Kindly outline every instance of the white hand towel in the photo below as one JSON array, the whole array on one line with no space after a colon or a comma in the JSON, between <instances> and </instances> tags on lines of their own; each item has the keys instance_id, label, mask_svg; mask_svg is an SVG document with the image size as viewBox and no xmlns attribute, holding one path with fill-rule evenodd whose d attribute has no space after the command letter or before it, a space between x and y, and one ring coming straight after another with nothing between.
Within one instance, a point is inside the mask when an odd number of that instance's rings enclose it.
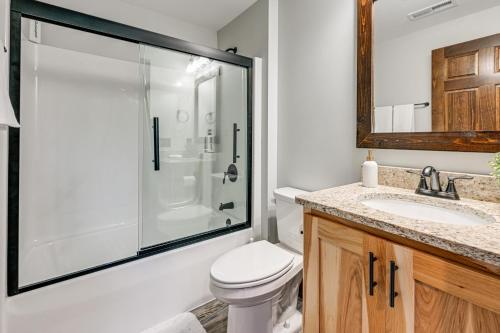
<instances>
[{"instance_id":1,"label":"white hand towel","mask_svg":"<svg viewBox=\"0 0 500 333\"><path fill-rule=\"evenodd\" d=\"M195 316L191 313L182 313L166 321L146 330L142 331L142 333L206 333L206 330L202 326Z\"/></svg>"},{"instance_id":2,"label":"white hand towel","mask_svg":"<svg viewBox=\"0 0 500 333\"><path fill-rule=\"evenodd\" d=\"M393 106L383 106L381 107L376 107L374 114L374 128L373 126L374 133L388 133L392 132L393 126Z\"/></svg>"},{"instance_id":3,"label":"white hand towel","mask_svg":"<svg viewBox=\"0 0 500 333\"><path fill-rule=\"evenodd\" d=\"M394 105L393 126L393 132L397 133L402 132L415 132L415 109L414 104L408 104L404 105Z\"/></svg>"},{"instance_id":4,"label":"white hand towel","mask_svg":"<svg viewBox=\"0 0 500 333\"><path fill-rule=\"evenodd\" d=\"M6 79L7 79L7 73L5 73L5 62L7 57L3 50L0 50L0 125L6 125L12 127L19 127L19 124L14 114L9 95L8 90Z\"/></svg>"}]
</instances>

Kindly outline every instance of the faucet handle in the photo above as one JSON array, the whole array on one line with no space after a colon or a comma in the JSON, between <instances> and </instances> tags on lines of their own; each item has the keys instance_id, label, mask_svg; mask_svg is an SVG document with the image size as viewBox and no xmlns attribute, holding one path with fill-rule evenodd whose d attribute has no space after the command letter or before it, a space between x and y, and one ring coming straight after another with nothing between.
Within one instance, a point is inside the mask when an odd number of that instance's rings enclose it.
<instances>
[{"instance_id":1,"label":"faucet handle","mask_svg":"<svg viewBox=\"0 0 500 333\"><path fill-rule=\"evenodd\" d=\"M420 190L424 189L427 190L428 188L427 182L423 173L415 170L406 170L407 173L414 174L420 176L420 179L417 191Z\"/></svg>"},{"instance_id":2,"label":"faucet handle","mask_svg":"<svg viewBox=\"0 0 500 333\"><path fill-rule=\"evenodd\" d=\"M459 179L468 180L472 180L474 177L466 175L463 175L459 176L448 176L449 183L450 182L454 182L456 180L461 180Z\"/></svg>"},{"instance_id":3,"label":"faucet handle","mask_svg":"<svg viewBox=\"0 0 500 333\"><path fill-rule=\"evenodd\" d=\"M455 186L455 180L459 180L461 179L466 180L470 180L474 178L474 177L466 175L461 175L463 176L448 176L448 184L446 189L446 193L452 194L456 200L460 199Z\"/></svg>"}]
</instances>

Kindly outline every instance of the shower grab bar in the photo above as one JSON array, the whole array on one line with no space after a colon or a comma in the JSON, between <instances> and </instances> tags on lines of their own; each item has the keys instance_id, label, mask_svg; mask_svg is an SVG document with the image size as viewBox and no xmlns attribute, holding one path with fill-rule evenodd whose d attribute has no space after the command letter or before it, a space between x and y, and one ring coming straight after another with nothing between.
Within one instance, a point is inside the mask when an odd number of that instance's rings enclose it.
<instances>
[{"instance_id":1,"label":"shower grab bar","mask_svg":"<svg viewBox=\"0 0 500 333\"><path fill-rule=\"evenodd\" d=\"M237 128L237 123L233 123L233 163L234 165L237 161L237 158L241 158L240 157L237 153L237 132L238 132L241 130Z\"/></svg>"},{"instance_id":2,"label":"shower grab bar","mask_svg":"<svg viewBox=\"0 0 500 333\"><path fill-rule=\"evenodd\" d=\"M159 118L154 116L153 121L153 151L154 157L153 161L154 165L154 170L159 172L160 168L160 158L159 137Z\"/></svg>"}]
</instances>

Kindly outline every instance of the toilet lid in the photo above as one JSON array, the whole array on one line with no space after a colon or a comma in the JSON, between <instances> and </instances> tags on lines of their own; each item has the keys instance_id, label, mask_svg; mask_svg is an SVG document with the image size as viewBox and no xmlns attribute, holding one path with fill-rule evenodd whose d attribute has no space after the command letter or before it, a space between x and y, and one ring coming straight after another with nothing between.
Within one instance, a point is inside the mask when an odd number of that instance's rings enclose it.
<instances>
[{"instance_id":1,"label":"toilet lid","mask_svg":"<svg viewBox=\"0 0 500 333\"><path fill-rule=\"evenodd\" d=\"M283 249L266 241L260 241L251 243L235 249L222 256L212 265L211 272L211 277L218 282L224 284L244 284L267 279L273 276L278 275L285 270L289 269L293 261L294 255Z\"/></svg>"}]
</instances>

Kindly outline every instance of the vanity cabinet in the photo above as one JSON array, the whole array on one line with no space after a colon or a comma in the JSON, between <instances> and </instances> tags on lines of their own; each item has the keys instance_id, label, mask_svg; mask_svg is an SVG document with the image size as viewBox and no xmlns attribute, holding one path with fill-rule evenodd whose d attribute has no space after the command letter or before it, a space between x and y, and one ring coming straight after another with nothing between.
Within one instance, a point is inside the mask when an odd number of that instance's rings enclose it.
<instances>
[{"instance_id":1,"label":"vanity cabinet","mask_svg":"<svg viewBox=\"0 0 500 333\"><path fill-rule=\"evenodd\" d=\"M342 223L339 219L321 217L306 213L304 224L305 235L304 282L304 333L369 332L454 332L500 332L500 277L409 247Z\"/></svg>"}]
</instances>

